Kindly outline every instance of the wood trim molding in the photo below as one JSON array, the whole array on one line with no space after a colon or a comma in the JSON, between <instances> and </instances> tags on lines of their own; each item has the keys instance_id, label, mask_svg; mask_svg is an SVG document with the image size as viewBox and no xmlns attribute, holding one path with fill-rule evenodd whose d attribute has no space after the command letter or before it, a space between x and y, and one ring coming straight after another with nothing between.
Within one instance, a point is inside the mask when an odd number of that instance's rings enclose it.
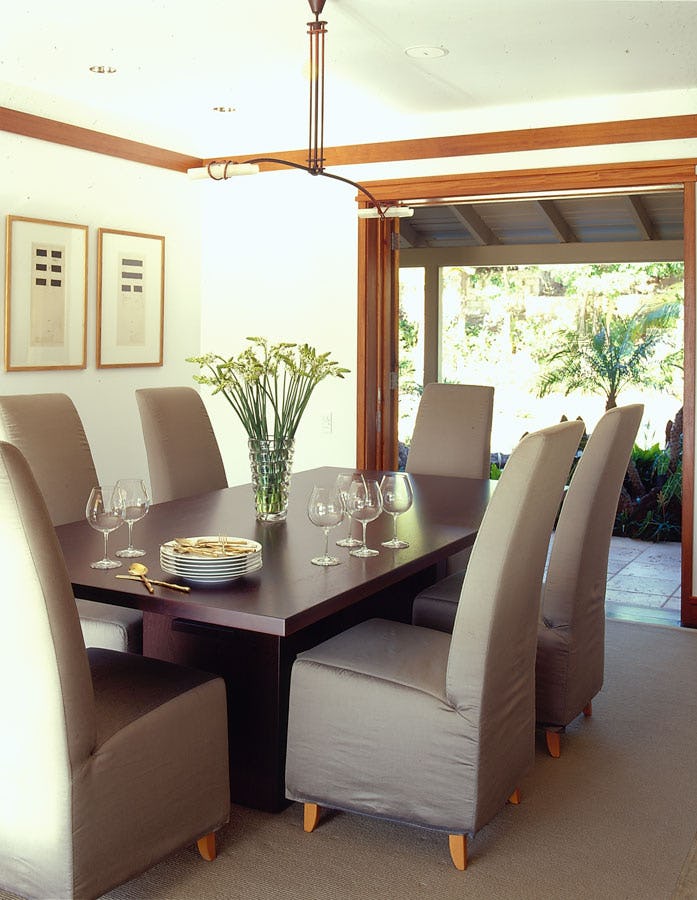
<instances>
[{"instance_id":1,"label":"wood trim molding","mask_svg":"<svg viewBox=\"0 0 697 900\"><path fill-rule=\"evenodd\" d=\"M675 184L679 186L697 180L695 169L697 158L685 159L528 169L401 179L394 179L364 182L364 186L380 201L409 202L429 201L452 202L453 198L485 197L506 194L517 195L547 192L579 191Z\"/></svg>"},{"instance_id":2,"label":"wood trim molding","mask_svg":"<svg viewBox=\"0 0 697 900\"><path fill-rule=\"evenodd\" d=\"M200 159L147 144L130 140L4 107L0 107L0 130L53 143L124 159L130 161L185 173L190 168L203 165Z\"/></svg>"},{"instance_id":3,"label":"wood trim molding","mask_svg":"<svg viewBox=\"0 0 697 900\"><path fill-rule=\"evenodd\" d=\"M324 148L325 166L329 167L411 160L453 157L587 146L697 138L697 115L682 115L631 120L523 129L329 147ZM271 156L302 164L307 164L307 150L234 154L230 156L205 159L203 164L226 158L242 161L246 159ZM260 165L263 170L279 169L284 167L269 163Z\"/></svg>"},{"instance_id":4,"label":"wood trim molding","mask_svg":"<svg viewBox=\"0 0 697 900\"><path fill-rule=\"evenodd\" d=\"M681 623L686 626L697 627L697 597L693 595L695 467L695 399L697 305L697 243L695 182L685 185L684 196L684 374L683 427L682 535L681 588Z\"/></svg>"},{"instance_id":5,"label":"wood trim molding","mask_svg":"<svg viewBox=\"0 0 697 900\"><path fill-rule=\"evenodd\" d=\"M636 143L697 138L697 115L682 115L607 122L557 126L339 146L325 148L325 167L423 159L427 159L627 143ZM234 154L203 159L5 107L0 107L0 130L63 145L181 172L193 167L199 167L217 159L242 159L273 156L306 165L307 150ZM435 186L431 196L447 196L446 191ZM285 168L274 164L262 164L261 169L268 170ZM440 179L440 185L448 182Z\"/></svg>"}]
</instances>

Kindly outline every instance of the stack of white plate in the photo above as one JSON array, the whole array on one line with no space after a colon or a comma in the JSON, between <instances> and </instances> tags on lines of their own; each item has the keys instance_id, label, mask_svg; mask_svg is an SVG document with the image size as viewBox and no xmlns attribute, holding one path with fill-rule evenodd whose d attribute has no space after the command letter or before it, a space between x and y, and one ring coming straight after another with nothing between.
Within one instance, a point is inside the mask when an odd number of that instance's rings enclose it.
<instances>
[{"instance_id":1,"label":"stack of white plate","mask_svg":"<svg viewBox=\"0 0 697 900\"><path fill-rule=\"evenodd\" d=\"M262 566L262 547L258 542L243 538L214 535L174 539L160 546L160 564L163 571L179 576L184 579L201 583L214 584L228 581L259 570Z\"/></svg>"}]
</instances>

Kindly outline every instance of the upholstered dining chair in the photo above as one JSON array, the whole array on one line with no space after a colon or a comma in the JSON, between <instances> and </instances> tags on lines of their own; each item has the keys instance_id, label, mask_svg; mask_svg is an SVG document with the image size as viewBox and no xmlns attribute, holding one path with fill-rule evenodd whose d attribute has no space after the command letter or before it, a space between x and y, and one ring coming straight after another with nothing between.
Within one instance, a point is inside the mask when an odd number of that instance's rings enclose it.
<instances>
[{"instance_id":1,"label":"upholstered dining chair","mask_svg":"<svg viewBox=\"0 0 697 900\"><path fill-rule=\"evenodd\" d=\"M490 473L490 448L493 411L494 387L484 385L434 383L426 384L420 400L405 468L408 473L475 478L488 478ZM467 566L471 550L467 549L455 554L446 561L446 572L450 574L463 569Z\"/></svg>"},{"instance_id":2,"label":"upholstered dining chair","mask_svg":"<svg viewBox=\"0 0 697 900\"><path fill-rule=\"evenodd\" d=\"M216 676L137 655L98 648L85 649L66 567L47 507L26 460L15 446L2 442L0 446L0 561L4 572L13 572L13 589L2 593L3 650L0 656L0 703L3 733L0 749L0 887L27 898L95 898L145 870L175 850L195 841L205 859L215 858L215 832L229 817L229 779L225 683Z\"/></svg>"},{"instance_id":3,"label":"upholstered dining chair","mask_svg":"<svg viewBox=\"0 0 697 900\"><path fill-rule=\"evenodd\" d=\"M536 665L536 719L544 730L548 750L553 757L560 756L560 735L568 724L583 712L587 717L592 711L592 700L602 687L604 670L605 595L609 549L619 495L643 412L642 404L634 404L607 411L593 430L575 470L562 506L552 543L543 590ZM464 572L453 574L422 591L414 600L412 623L448 632L453 628Z\"/></svg>"},{"instance_id":4,"label":"upholstered dining chair","mask_svg":"<svg viewBox=\"0 0 697 900\"><path fill-rule=\"evenodd\" d=\"M548 750L553 757L560 756L560 734L582 712L587 716L592 715L592 701L603 685L605 649L605 598L609 550L619 497L643 411L643 404L634 404L607 411L597 424L576 467L557 525L545 580L538 636L536 671L536 716L538 724L544 728Z\"/></svg>"},{"instance_id":5,"label":"upholstered dining chair","mask_svg":"<svg viewBox=\"0 0 697 900\"><path fill-rule=\"evenodd\" d=\"M204 404L198 392L192 387L172 387L137 389L136 395L142 426L153 496L157 503L228 487L227 477L217 441Z\"/></svg>"},{"instance_id":6,"label":"upholstered dining chair","mask_svg":"<svg viewBox=\"0 0 697 900\"><path fill-rule=\"evenodd\" d=\"M493 410L494 387L479 385L434 383L426 384L419 405L406 464L406 471L415 474L443 475L476 478L488 478L490 470L490 446Z\"/></svg>"},{"instance_id":7,"label":"upholstered dining chair","mask_svg":"<svg viewBox=\"0 0 697 900\"><path fill-rule=\"evenodd\" d=\"M580 422L566 422L525 437L512 454L482 521L468 567L452 635L403 623L376 619L368 620L299 655L292 666L286 768L286 797L304 803L305 831L315 827L324 806L432 828L448 834L453 863L462 870L467 864L467 835L474 835L502 809L508 799L518 803L520 781L534 759L534 667L541 581L551 529L583 427Z\"/></svg>"},{"instance_id":8,"label":"upholstered dining chair","mask_svg":"<svg viewBox=\"0 0 697 900\"><path fill-rule=\"evenodd\" d=\"M52 393L8 396L0 396L0 439L16 445L26 458L43 495L54 526L84 519L86 505L91 489L99 483L90 447L79 415L71 399L66 394ZM142 615L140 611L76 598L85 645L134 652L142 652Z\"/></svg>"}]
</instances>

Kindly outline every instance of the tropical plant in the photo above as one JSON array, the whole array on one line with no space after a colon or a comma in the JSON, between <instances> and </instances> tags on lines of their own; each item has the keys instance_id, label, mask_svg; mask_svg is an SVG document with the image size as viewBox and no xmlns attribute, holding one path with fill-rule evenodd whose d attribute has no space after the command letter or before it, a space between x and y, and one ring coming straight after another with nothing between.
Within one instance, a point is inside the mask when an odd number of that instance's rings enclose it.
<instances>
[{"instance_id":1,"label":"tropical plant","mask_svg":"<svg viewBox=\"0 0 697 900\"><path fill-rule=\"evenodd\" d=\"M250 438L261 440L292 440L314 389L326 377L342 378L349 370L330 359L329 353L319 353L310 345L283 342L271 344L263 337L248 337L250 345L236 356L228 359L213 353L186 359L204 369L209 373L193 375L195 382L213 387L213 394L222 393L239 418Z\"/></svg>"},{"instance_id":2,"label":"tropical plant","mask_svg":"<svg viewBox=\"0 0 697 900\"><path fill-rule=\"evenodd\" d=\"M577 390L590 394L602 392L606 398L606 410L616 407L618 396L623 389L632 385L661 389L672 382L671 367L655 364L655 358L662 345L666 343L669 329L674 327L680 315L681 305L678 301L654 307L643 307L633 314L624 316L609 312L603 315L596 327L587 317L581 328L558 332L550 341L552 349L541 352L537 358L544 369L538 381L538 395L542 397L562 388L566 396Z\"/></svg>"},{"instance_id":3,"label":"tropical plant","mask_svg":"<svg viewBox=\"0 0 697 900\"><path fill-rule=\"evenodd\" d=\"M613 534L654 541L677 541L681 540L682 493L682 410L678 410L674 421L669 422L666 431L666 445L663 449L657 443L647 448L642 448L636 445L633 449L620 497Z\"/></svg>"}]
</instances>

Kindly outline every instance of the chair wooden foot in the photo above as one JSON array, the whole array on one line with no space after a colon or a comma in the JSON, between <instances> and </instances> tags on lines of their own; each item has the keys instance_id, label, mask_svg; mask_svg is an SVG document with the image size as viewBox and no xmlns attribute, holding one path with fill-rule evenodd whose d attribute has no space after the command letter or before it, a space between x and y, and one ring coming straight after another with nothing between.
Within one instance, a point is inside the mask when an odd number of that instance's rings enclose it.
<instances>
[{"instance_id":1,"label":"chair wooden foot","mask_svg":"<svg viewBox=\"0 0 697 900\"><path fill-rule=\"evenodd\" d=\"M212 832L197 840L197 847L202 858L207 861L211 861L215 860L217 855L216 844L216 839L215 832Z\"/></svg>"},{"instance_id":2,"label":"chair wooden foot","mask_svg":"<svg viewBox=\"0 0 697 900\"><path fill-rule=\"evenodd\" d=\"M321 812L321 808L318 804L312 803L304 803L304 819L303 824L305 832L310 833L317 827Z\"/></svg>"},{"instance_id":3,"label":"chair wooden foot","mask_svg":"<svg viewBox=\"0 0 697 900\"><path fill-rule=\"evenodd\" d=\"M521 798L520 789L516 788L513 792L508 799L509 803L516 805L520 804Z\"/></svg>"},{"instance_id":4,"label":"chair wooden foot","mask_svg":"<svg viewBox=\"0 0 697 900\"><path fill-rule=\"evenodd\" d=\"M560 733L556 731L545 730L545 738L548 751L553 758L559 758L561 750L560 737Z\"/></svg>"},{"instance_id":5,"label":"chair wooden foot","mask_svg":"<svg viewBox=\"0 0 697 900\"><path fill-rule=\"evenodd\" d=\"M454 864L458 870L463 871L467 868L467 836L459 834L449 834L449 848L451 857Z\"/></svg>"},{"instance_id":6,"label":"chair wooden foot","mask_svg":"<svg viewBox=\"0 0 697 900\"><path fill-rule=\"evenodd\" d=\"M592 715L592 701L589 701L587 705L583 708L583 713L585 717L591 717Z\"/></svg>"}]
</instances>

